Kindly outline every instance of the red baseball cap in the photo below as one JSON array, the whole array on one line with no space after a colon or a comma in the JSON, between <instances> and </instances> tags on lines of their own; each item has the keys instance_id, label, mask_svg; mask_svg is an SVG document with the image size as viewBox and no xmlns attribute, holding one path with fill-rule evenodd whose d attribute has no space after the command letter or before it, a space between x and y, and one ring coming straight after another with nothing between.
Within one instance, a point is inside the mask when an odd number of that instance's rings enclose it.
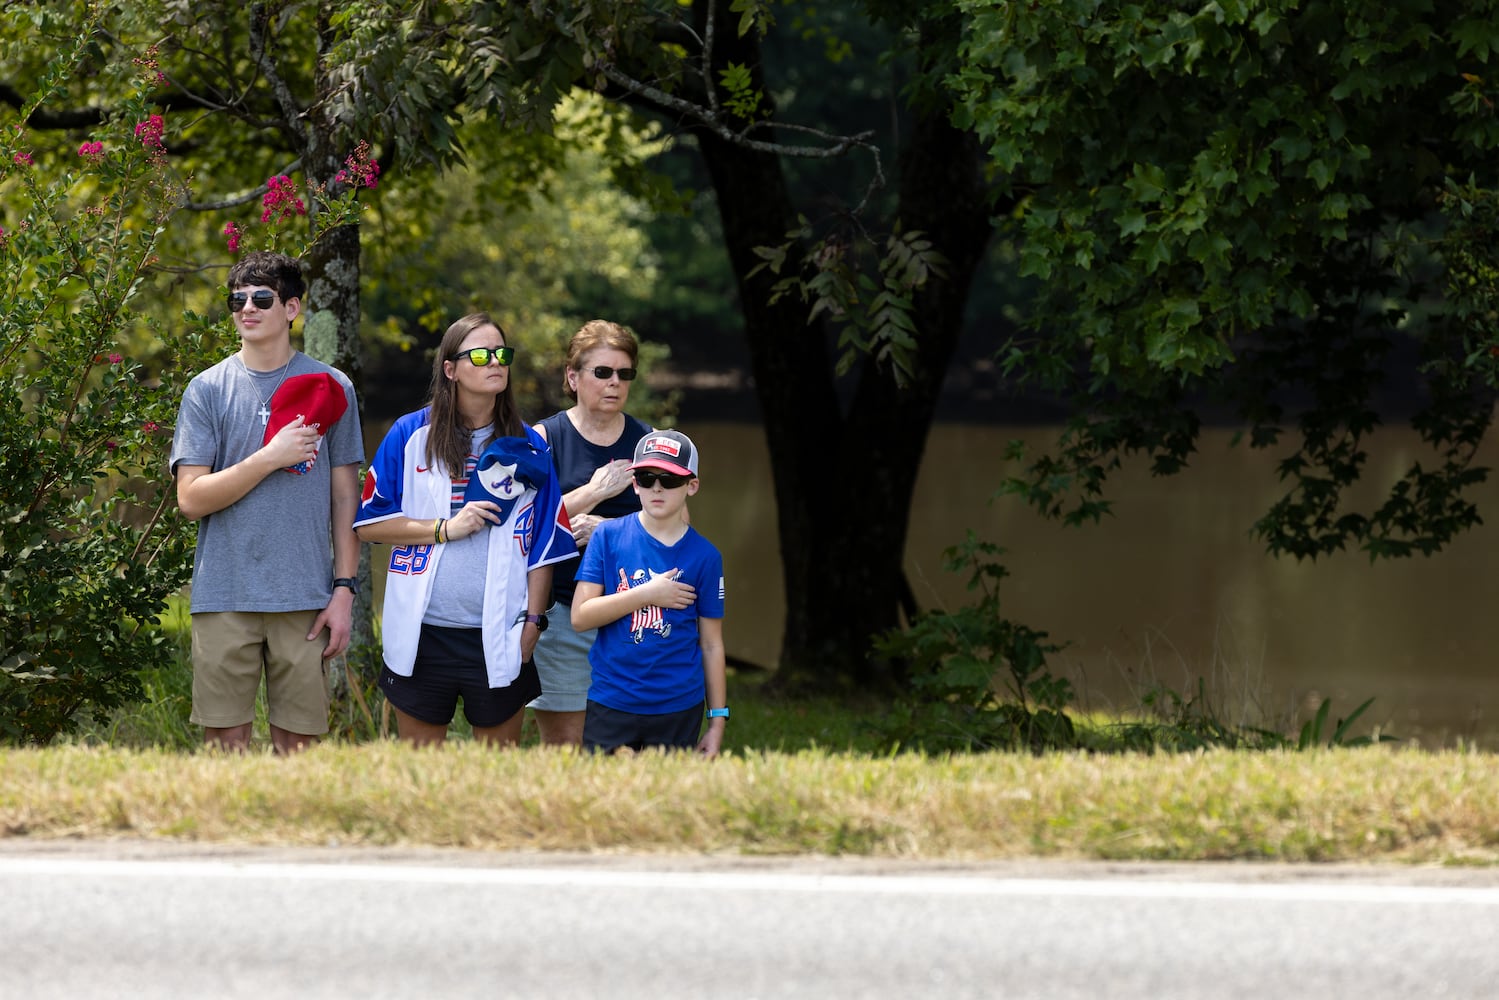
<instances>
[{"instance_id":1,"label":"red baseball cap","mask_svg":"<svg viewBox=\"0 0 1499 1000\"><path fill-rule=\"evenodd\" d=\"M270 402L270 415L263 437L263 444L269 442L277 432L301 415L306 425L315 427L319 430L318 448L320 452L322 439L347 410L347 400L342 385L328 372L316 372L290 377L275 391ZM302 476L314 466L315 458L286 468L285 471Z\"/></svg>"},{"instance_id":2,"label":"red baseball cap","mask_svg":"<svg viewBox=\"0 0 1499 1000\"><path fill-rule=\"evenodd\" d=\"M269 442L280 430L300 415L308 426L317 426L324 435L342 417L347 408L347 400L342 385L328 372L318 372L289 377L273 395L270 404L270 417L263 436L263 444Z\"/></svg>"}]
</instances>

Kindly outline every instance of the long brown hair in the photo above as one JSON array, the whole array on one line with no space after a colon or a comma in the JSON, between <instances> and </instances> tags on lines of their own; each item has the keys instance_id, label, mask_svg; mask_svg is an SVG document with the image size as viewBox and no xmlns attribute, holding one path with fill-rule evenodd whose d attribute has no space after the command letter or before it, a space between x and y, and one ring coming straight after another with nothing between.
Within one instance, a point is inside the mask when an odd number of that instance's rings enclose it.
<instances>
[{"instance_id":1,"label":"long brown hair","mask_svg":"<svg viewBox=\"0 0 1499 1000\"><path fill-rule=\"evenodd\" d=\"M456 386L445 371L444 363L452 360L464 340L477 328L488 325L499 330L502 345L509 346L508 337L502 327L485 312L466 315L449 326L435 356L429 397L431 410L426 456L427 462L441 461L450 476L462 476L470 449L471 431L458 416ZM495 399L493 422L494 436L525 436L525 426L513 401L513 379Z\"/></svg>"}]
</instances>

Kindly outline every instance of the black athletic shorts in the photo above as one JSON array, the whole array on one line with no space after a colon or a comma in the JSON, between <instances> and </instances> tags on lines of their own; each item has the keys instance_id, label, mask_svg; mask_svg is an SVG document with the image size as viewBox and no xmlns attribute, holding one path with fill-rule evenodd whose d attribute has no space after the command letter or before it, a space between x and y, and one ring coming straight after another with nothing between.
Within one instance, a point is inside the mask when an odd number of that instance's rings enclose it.
<instances>
[{"instance_id":1,"label":"black athletic shorts","mask_svg":"<svg viewBox=\"0 0 1499 1000\"><path fill-rule=\"evenodd\" d=\"M679 749L695 749L700 739L705 704L701 703L686 710L662 714L638 714L610 708L590 699L587 704L584 723L583 745L586 750L611 752L625 746L635 750L650 748Z\"/></svg>"},{"instance_id":2,"label":"black athletic shorts","mask_svg":"<svg viewBox=\"0 0 1499 1000\"><path fill-rule=\"evenodd\" d=\"M534 660L523 662L520 673L506 688L489 688L480 628L447 628L423 623L412 677L403 677L383 667L379 685L389 703L419 721L435 725L448 725L454 717L458 701L461 697L465 718L475 728L491 728L507 721L542 692Z\"/></svg>"}]
</instances>

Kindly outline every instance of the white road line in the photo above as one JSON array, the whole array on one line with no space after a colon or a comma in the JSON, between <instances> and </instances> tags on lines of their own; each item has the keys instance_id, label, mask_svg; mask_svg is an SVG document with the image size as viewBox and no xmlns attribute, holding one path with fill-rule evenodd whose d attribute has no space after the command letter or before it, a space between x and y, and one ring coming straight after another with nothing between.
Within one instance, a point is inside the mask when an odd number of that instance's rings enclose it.
<instances>
[{"instance_id":1,"label":"white road line","mask_svg":"<svg viewBox=\"0 0 1499 1000\"><path fill-rule=\"evenodd\" d=\"M1499 907L1499 889L1315 882L1255 883L1173 881L1128 879L1073 880L972 876L832 875L742 872L722 873L545 868L448 867L392 864L298 864L221 861L133 861L0 858L0 876L78 876L128 878L178 878L427 884L631 888L698 891L708 889L775 892L960 896L1306 901L1362 903L1468 904Z\"/></svg>"}]
</instances>

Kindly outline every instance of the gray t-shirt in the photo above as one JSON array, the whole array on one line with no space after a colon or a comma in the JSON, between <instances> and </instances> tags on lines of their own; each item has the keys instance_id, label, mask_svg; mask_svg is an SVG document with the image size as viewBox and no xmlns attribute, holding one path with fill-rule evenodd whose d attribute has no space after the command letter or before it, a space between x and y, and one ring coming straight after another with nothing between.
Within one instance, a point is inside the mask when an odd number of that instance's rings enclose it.
<instances>
[{"instance_id":1,"label":"gray t-shirt","mask_svg":"<svg viewBox=\"0 0 1499 1000\"><path fill-rule=\"evenodd\" d=\"M348 409L332 428L326 428L316 460L305 475L279 470L270 474L235 504L199 520L190 607L192 613L227 611L283 612L325 608L331 596L331 468L364 462L362 433L351 381L340 372L297 351L286 368L266 373L250 372L236 354L194 377L185 390L178 414L169 464L174 477L179 465L205 466L217 472L246 458L262 447L265 428L258 413L286 378L320 372L330 373L344 389Z\"/></svg>"},{"instance_id":2,"label":"gray t-shirt","mask_svg":"<svg viewBox=\"0 0 1499 1000\"><path fill-rule=\"evenodd\" d=\"M457 628L478 628L482 626L484 594L488 557L489 530L485 528L472 534L445 544L443 556L438 563L430 600L423 619L424 623ZM454 482L451 512L456 513L464 507L463 494L480 454L493 435L492 429L487 427L471 432L470 454L466 458L464 476Z\"/></svg>"}]
</instances>

